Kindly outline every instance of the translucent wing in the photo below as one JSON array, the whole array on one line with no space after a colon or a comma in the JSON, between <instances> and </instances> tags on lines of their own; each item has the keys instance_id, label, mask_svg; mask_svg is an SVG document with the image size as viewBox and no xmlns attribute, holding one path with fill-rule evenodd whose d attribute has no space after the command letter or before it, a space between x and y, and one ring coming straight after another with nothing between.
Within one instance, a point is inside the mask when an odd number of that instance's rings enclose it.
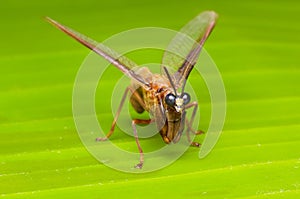
<instances>
[{"instance_id":1,"label":"translucent wing","mask_svg":"<svg viewBox=\"0 0 300 199\"><path fill-rule=\"evenodd\" d=\"M163 55L162 63L162 67L164 66L170 68L175 72L172 77L176 86L176 88L180 87L184 80L188 78L189 74L195 65L198 58L203 45L206 40L211 32L215 24L217 18L217 14L212 11L206 11L201 13L192 20L181 29L175 36L171 41ZM166 75L162 68L162 73Z\"/></svg>"},{"instance_id":2,"label":"translucent wing","mask_svg":"<svg viewBox=\"0 0 300 199\"><path fill-rule=\"evenodd\" d=\"M93 51L101 56L115 66L130 78L137 80L138 82L147 87L149 87L149 82L146 81L142 76L137 74L132 70L133 68L139 66L129 59L125 57L120 55L116 52L106 46L91 39L86 36L71 29L63 25L48 17L46 17L46 20L56 27L82 44Z\"/></svg>"}]
</instances>

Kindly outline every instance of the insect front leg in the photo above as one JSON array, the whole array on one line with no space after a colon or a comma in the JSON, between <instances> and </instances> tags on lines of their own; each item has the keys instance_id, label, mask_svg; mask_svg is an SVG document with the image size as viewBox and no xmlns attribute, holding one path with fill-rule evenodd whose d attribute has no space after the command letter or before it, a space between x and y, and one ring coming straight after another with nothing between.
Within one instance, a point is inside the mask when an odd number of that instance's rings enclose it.
<instances>
[{"instance_id":1,"label":"insect front leg","mask_svg":"<svg viewBox=\"0 0 300 199\"><path fill-rule=\"evenodd\" d=\"M133 120L132 121L132 126L136 142L140 155L140 161L136 166L135 164L135 168L140 169L142 168L144 161L144 154L139 141L137 132L136 128L136 124L148 124L154 121L150 119L147 120L135 119Z\"/></svg>"},{"instance_id":2,"label":"insect front leg","mask_svg":"<svg viewBox=\"0 0 300 199\"><path fill-rule=\"evenodd\" d=\"M108 139L114 132L115 127L121 111L127 96L128 92L131 92L139 101L143 101L140 99L140 95L139 97L130 86L128 87L127 87L123 95L119 106L116 113L116 116L115 116L110 129L109 133L104 137L100 137L96 138L96 141L104 141ZM142 106L144 106L143 103ZM135 96L136 95L138 96Z\"/></svg>"},{"instance_id":3,"label":"insect front leg","mask_svg":"<svg viewBox=\"0 0 300 199\"><path fill-rule=\"evenodd\" d=\"M119 106L117 111L116 116L115 116L111 126L111 128L108 134L107 133L105 137L100 137L96 138L96 141L104 141L108 139L114 132L115 126L119 116L122 108L124 104L126 98L129 91L129 87L127 87L123 95Z\"/></svg>"},{"instance_id":4,"label":"insect front leg","mask_svg":"<svg viewBox=\"0 0 300 199\"><path fill-rule=\"evenodd\" d=\"M187 128L186 132L189 143L193 146L198 147L200 146L200 143L196 142L192 142L190 138L190 134L189 133L191 132L195 134L196 135L203 134L204 132L200 130L196 130L192 129L192 125L194 121L195 116L198 108L198 104L197 102L193 102L185 106L185 109L189 109L189 108L193 107L193 110L192 115L190 119L190 120L189 122L187 118L186 120L186 124Z\"/></svg>"}]
</instances>

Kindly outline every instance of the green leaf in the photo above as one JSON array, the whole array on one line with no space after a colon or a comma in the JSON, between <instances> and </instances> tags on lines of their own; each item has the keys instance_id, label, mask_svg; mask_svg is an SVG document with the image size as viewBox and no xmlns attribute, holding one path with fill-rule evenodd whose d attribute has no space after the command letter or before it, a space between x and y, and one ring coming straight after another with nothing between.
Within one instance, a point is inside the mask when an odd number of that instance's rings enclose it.
<instances>
[{"instance_id":1,"label":"green leaf","mask_svg":"<svg viewBox=\"0 0 300 199\"><path fill-rule=\"evenodd\" d=\"M21 2L2 2L1 7L0 92L0 198L6 198L192 198L300 198L300 114L299 25L299 2L290 0L286 1L207 1L126 1L115 0L111 1L52 1L40 2L32 0ZM113 34L135 27L154 26L178 29L203 10L215 10L219 15L219 20L205 47L219 68L225 85L227 97L227 112L225 125L219 141L211 153L203 159L198 158L199 149L190 147L181 158L166 168L153 172L141 174L134 174L119 172L106 166L92 157L82 144L77 133L72 116L72 90L77 71L89 51L56 30L44 21L42 17L47 15L99 41L104 40ZM110 96L116 82L122 74L114 67L107 71L101 92L96 95L98 100L96 105L99 121L108 132L113 118L110 108ZM210 112L209 93L200 77L195 72L189 80L196 88L201 110L200 129L207 129L210 121ZM137 152L135 140L117 128L111 140L116 144L126 150ZM160 53L145 50L127 55L138 63L157 62L162 58ZM158 135L148 139L141 139L141 144L147 152L165 144ZM201 135L195 139L201 141L205 138Z\"/></svg>"}]
</instances>

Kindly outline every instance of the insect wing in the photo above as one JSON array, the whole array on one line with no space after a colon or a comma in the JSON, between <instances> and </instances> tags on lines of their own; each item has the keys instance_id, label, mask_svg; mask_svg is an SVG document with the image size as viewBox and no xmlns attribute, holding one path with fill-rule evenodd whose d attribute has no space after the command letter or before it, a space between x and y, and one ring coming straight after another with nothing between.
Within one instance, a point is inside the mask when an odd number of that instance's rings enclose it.
<instances>
[{"instance_id":1,"label":"insect wing","mask_svg":"<svg viewBox=\"0 0 300 199\"><path fill-rule=\"evenodd\" d=\"M175 71L172 77L174 82L175 82L176 88L180 87L184 79L187 79L197 60L204 43L213 29L217 18L217 14L212 11L206 11L201 13L192 20L181 29L175 36L171 41L163 55L161 68L162 74L166 75L162 67L168 67L171 71Z\"/></svg>"},{"instance_id":2,"label":"insect wing","mask_svg":"<svg viewBox=\"0 0 300 199\"><path fill-rule=\"evenodd\" d=\"M48 17L46 17L46 20L57 28L64 32L68 35L82 44L96 53L101 56L115 66L130 78L134 79L144 86L149 87L149 82L146 81L142 76L135 73L133 69L133 68L138 67L138 65L129 59L124 56L122 56L108 47L102 44L97 42L86 36L71 29L71 28L67 27Z\"/></svg>"}]
</instances>

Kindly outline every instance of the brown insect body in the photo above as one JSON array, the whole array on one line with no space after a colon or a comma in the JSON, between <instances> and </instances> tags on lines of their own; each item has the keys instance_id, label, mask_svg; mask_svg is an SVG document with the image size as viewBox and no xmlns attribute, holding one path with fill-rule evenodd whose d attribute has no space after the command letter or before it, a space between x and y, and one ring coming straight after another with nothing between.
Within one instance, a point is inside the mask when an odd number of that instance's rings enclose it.
<instances>
[{"instance_id":1,"label":"brown insect body","mask_svg":"<svg viewBox=\"0 0 300 199\"><path fill-rule=\"evenodd\" d=\"M130 94L130 101L134 109L139 113L146 111L150 113L153 118L148 120L132 119L132 126L135 138L140 154L140 161L135 168L142 168L144 160L144 155L140 145L136 128L136 124L148 124L152 122L156 123L157 128L166 144L178 142L186 126L186 132L189 142L194 146L199 146L199 143L191 142L189 137L189 133L200 134L202 131L196 131L192 129L192 125L198 106L198 102L190 102L190 96L184 92L185 83L197 60L204 43L213 29L218 15L212 11L205 11L197 16L182 28L178 34L173 38L163 56L161 67L163 74L152 74L147 67L143 67L133 71L133 68L139 67L134 62L110 49L102 44L95 41L47 17L46 20L59 29L96 53L101 56L116 67L123 73L129 77L132 81L125 91L114 119L109 132L104 138L97 138L96 141L106 141L113 133L124 102L128 94ZM193 108L192 114L190 118L186 118L186 109ZM175 73L170 74L165 66L168 66L174 69ZM177 93L177 88L181 88L181 93Z\"/></svg>"},{"instance_id":2,"label":"brown insect body","mask_svg":"<svg viewBox=\"0 0 300 199\"><path fill-rule=\"evenodd\" d=\"M182 118L182 112L177 110L173 107L166 104L164 98L165 100L166 95L173 92L173 89L170 84L170 80L163 76L159 74L152 74L148 68L143 67L136 73L138 74L142 73L144 77L146 77L148 82L150 82L150 88L145 88L137 82L132 79L130 87L135 88L135 94L130 97L130 101L134 109L139 113L141 113L145 110L150 113L155 120L158 129L165 143L169 144L172 141L176 143L179 140L180 136L176 136L182 132L183 128L181 124ZM144 102L139 104L140 99Z\"/></svg>"}]
</instances>

